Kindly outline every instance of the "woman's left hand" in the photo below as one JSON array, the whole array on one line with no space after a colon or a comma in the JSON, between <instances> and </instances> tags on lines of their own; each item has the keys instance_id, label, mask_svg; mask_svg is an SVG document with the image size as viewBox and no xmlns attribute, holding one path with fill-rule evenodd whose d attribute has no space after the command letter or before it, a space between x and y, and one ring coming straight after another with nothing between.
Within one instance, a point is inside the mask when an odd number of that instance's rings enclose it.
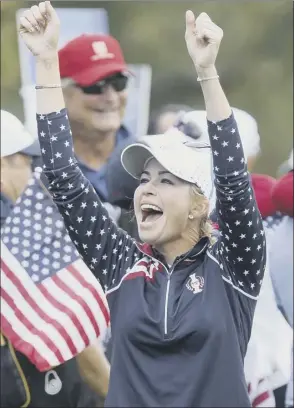
<instances>
[{"instance_id":1,"label":"woman's left hand","mask_svg":"<svg viewBox=\"0 0 295 408\"><path fill-rule=\"evenodd\" d=\"M214 67L219 48L223 35L223 30L215 24L212 21L206 13L202 13L195 19L194 13L189 9L186 13L186 27L185 38L188 51L197 70L202 70Z\"/></svg>"}]
</instances>

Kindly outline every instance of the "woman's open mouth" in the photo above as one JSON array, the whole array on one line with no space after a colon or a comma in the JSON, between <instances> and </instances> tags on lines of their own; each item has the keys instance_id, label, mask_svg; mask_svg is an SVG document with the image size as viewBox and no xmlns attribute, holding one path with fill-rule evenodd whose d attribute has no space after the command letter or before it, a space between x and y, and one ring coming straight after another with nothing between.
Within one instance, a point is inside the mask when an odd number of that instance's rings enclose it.
<instances>
[{"instance_id":1,"label":"woman's open mouth","mask_svg":"<svg viewBox=\"0 0 295 408\"><path fill-rule=\"evenodd\" d=\"M143 204L141 205L142 219L142 223L148 223L153 222L159 219L163 214L163 213L162 209L155 205L149 204Z\"/></svg>"}]
</instances>

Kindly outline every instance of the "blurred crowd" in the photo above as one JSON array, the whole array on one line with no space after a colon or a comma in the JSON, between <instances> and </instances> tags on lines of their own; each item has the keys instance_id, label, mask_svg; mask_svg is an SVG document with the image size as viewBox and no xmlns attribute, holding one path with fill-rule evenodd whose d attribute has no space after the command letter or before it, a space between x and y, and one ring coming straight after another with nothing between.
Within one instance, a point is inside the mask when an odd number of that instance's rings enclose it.
<instances>
[{"instance_id":1,"label":"blurred crowd","mask_svg":"<svg viewBox=\"0 0 295 408\"><path fill-rule=\"evenodd\" d=\"M293 203L294 189L293 150L279 168L276 179L266 174L256 174L253 169L261 153L259 128L254 116L238 107L232 107L238 125L259 209L263 218L268 250L268 262L260 297L257 303L252 332L245 360L245 372L252 407L293 407L293 224L294 208ZM132 198L138 182L124 171L120 159L122 150L137 139L123 124L124 112L128 98L127 85L130 74L118 41L110 35L85 35L70 40L59 52L60 69L66 105L71 126L75 152L81 171L92 184L116 224L138 240L136 223L132 210ZM10 340L1 335L1 406L55 406L81 407L86 406L102 406L107 390L110 367L112 363L112 339L110 327L102 342L91 346L75 359L51 370L51 377L38 371L26 357L12 347ZM1 110L1 224L2 228L36 168L43 168L38 142L25 129L23 124L12 114ZM151 112L148 133L141 141L153 135L161 134L176 124L187 136L188 140L208 141L206 111L196 111L191 106L172 104L168 100L166 105ZM218 231L217 221L213 210L211 218ZM290 128L290 146L292 132Z\"/></svg>"}]
</instances>

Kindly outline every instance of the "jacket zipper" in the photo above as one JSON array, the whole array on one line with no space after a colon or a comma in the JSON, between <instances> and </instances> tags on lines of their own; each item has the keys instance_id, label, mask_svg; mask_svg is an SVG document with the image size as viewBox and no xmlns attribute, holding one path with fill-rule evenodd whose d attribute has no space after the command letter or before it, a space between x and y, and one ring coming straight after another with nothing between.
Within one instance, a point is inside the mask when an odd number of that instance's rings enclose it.
<instances>
[{"instance_id":1,"label":"jacket zipper","mask_svg":"<svg viewBox=\"0 0 295 408\"><path fill-rule=\"evenodd\" d=\"M165 303L164 318L164 334L167 335L168 333L168 310L169 294L171 278L171 276L174 270L176 265L182 261L182 259L179 260L179 261L174 264L173 268L169 271L165 268L167 272L168 276L167 284L166 289ZM206 247L205 246L195 255L197 256L202 252L203 252Z\"/></svg>"},{"instance_id":2,"label":"jacket zipper","mask_svg":"<svg viewBox=\"0 0 295 408\"><path fill-rule=\"evenodd\" d=\"M168 300L169 296L170 282L171 275L172 274L168 273L168 277L166 289L165 303L164 316L164 334L167 335L168 330L167 326L168 314Z\"/></svg>"}]
</instances>

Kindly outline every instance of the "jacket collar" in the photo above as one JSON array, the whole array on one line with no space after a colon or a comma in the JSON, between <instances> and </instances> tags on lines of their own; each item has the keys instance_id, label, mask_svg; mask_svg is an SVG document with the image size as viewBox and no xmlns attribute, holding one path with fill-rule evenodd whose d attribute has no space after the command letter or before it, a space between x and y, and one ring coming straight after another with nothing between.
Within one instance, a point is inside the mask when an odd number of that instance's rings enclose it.
<instances>
[{"instance_id":1,"label":"jacket collar","mask_svg":"<svg viewBox=\"0 0 295 408\"><path fill-rule=\"evenodd\" d=\"M209 244L209 237L203 237L192 249L185 253L175 259L174 264L178 264L178 265L183 263L187 264L195 262L201 254L205 252ZM164 257L155 249L151 245L144 243L143 244L139 243L138 246L139 250L144 254L148 256L156 259L165 265L166 263Z\"/></svg>"}]
</instances>

